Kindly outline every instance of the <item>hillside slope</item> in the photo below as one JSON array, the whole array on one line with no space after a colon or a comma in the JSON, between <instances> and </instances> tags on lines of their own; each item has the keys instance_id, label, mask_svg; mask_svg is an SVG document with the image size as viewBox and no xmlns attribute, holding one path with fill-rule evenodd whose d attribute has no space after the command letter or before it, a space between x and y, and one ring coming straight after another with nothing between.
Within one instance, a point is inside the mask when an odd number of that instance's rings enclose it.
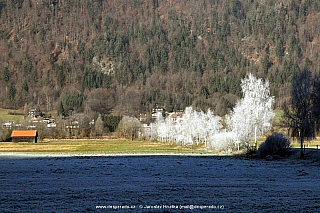
<instances>
[{"instance_id":1,"label":"hillside slope","mask_svg":"<svg viewBox=\"0 0 320 213\"><path fill-rule=\"evenodd\" d=\"M0 0L0 108L20 108L24 106L39 106L45 111L57 109L62 102L66 112L71 110L79 112L114 113L135 115L141 112L148 112L156 102L163 106L169 111L184 109L188 104L203 109L210 107L221 115L225 114L241 95L240 86L241 80L249 71L270 81L272 94L276 96L276 105L280 106L289 94L291 77L302 69L309 69L315 73L320 73L320 2L315 0L216 0L212 1L182 0L90 0L82 1L60 0Z\"/></svg>"}]
</instances>

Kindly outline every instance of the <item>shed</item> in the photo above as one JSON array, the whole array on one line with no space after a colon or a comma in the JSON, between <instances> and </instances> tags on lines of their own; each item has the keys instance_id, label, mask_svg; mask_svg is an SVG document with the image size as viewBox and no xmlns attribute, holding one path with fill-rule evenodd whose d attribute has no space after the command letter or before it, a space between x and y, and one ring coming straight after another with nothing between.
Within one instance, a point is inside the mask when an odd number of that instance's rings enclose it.
<instances>
[{"instance_id":1,"label":"shed","mask_svg":"<svg viewBox=\"0 0 320 213\"><path fill-rule=\"evenodd\" d=\"M37 140L38 134L37 130L13 130L11 135L12 139L12 142L32 142L37 143Z\"/></svg>"}]
</instances>

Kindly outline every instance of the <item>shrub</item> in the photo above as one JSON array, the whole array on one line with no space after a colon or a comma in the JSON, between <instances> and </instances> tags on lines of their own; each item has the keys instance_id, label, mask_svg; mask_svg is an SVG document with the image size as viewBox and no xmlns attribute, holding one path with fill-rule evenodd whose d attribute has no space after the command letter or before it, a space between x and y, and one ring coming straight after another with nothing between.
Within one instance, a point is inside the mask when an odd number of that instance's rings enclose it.
<instances>
[{"instance_id":1,"label":"shrub","mask_svg":"<svg viewBox=\"0 0 320 213\"><path fill-rule=\"evenodd\" d=\"M266 141L261 144L258 150L259 155L262 157L264 157L268 155L278 155L283 156L288 154L289 152L290 144L290 140L287 138L281 133L273 133L273 134L267 137Z\"/></svg>"},{"instance_id":2,"label":"shrub","mask_svg":"<svg viewBox=\"0 0 320 213\"><path fill-rule=\"evenodd\" d=\"M120 122L117 129L118 135L118 136L122 137L131 138L131 140L138 137L139 133L139 132L141 129L141 125L140 121L136 118L125 116L124 116Z\"/></svg>"},{"instance_id":3,"label":"shrub","mask_svg":"<svg viewBox=\"0 0 320 213\"><path fill-rule=\"evenodd\" d=\"M111 132L117 131L115 130L117 129L119 122L120 122L122 118L121 116L111 115L104 115L106 116L102 117L103 121L104 121L106 126L109 130Z\"/></svg>"},{"instance_id":4,"label":"shrub","mask_svg":"<svg viewBox=\"0 0 320 213\"><path fill-rule=\"evenodd\" d=\"M11 135L11 130L10 130L0 127L0 141L8 141L10 139Z\"/></svg>"},{"instance_id":5,"label":"shrub","mask_svg":"<svg viewBox=\"0 0 320 213\"><path fill-rule=\"evenodd\" d=\"M231 132L221 132L223 133L218 133L211 136L209 142L208 140L207 147L213 149L214 149L218 151L228 151L226 150L231 149L235 148L235 134Z\"/></svg>"}]
</instances>

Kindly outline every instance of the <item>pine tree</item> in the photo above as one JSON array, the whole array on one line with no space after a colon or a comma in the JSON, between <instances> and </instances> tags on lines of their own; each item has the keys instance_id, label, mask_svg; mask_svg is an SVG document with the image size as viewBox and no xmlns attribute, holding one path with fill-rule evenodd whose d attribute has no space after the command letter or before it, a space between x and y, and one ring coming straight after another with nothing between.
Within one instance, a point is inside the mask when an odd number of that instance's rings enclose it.
<instances>
[{"instance_id":1,"label":"pine tree","mask_svg":"<svg viewBox=\"0 0 320 213\"><path fill-rule=\"evenodd\" d=\"M2 78L5 82L8 82L10 79L10 73L8 67L5 67L3 71Z\"/></svg>"},{"instance_id":2,"label":"pine tree","mask_svg":"<svg viewBox=\"0 0 320 213\"><path fill-rule=\"evenodd\" d=\"M59 108L57 114L58 112L58 116L63 117L67 116L66 115L64 108L64 106L62 102L60 102Z\"/></svg>"},{"instance_id":3,"label":"pine tree","mask_svg":"<svg viewBox=\"0 0 320 213\"><path fill-rule=\"evenodd\" d=\"M13 102L15 98L16 94L16 89L14 85L11 85L9 89L9 98L11 102Z\"/></svg>"}]
</instances>

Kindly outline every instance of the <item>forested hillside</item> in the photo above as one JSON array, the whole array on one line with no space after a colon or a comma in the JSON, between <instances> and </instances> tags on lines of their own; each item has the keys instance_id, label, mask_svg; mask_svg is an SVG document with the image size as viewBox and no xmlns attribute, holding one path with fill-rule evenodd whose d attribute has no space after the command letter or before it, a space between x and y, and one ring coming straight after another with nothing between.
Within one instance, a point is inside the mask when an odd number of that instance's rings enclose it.
<instances>
[{"instance_id":1,"label":"forested hillside","mask_svg":"<svg viewBox=\"0 0 320 213\"><path fill-rule=\"evenodd\" d=\"M320 73L320 0L123 0L0 0L0 108L16 108L40 106L43 111L56 110L63 105L65 112L73 111L80 112L110 113L134 115L150 111L156 102L161 105L168 111L181 110L190 105L204 110L209 107L219 114L224 115L241 95L240 81L249 72L270 81L272 94L276 97L276 106L280 106L289 95L292 76L303 69L308 69L315 73Z\"/></svg>"}]
</instances>

